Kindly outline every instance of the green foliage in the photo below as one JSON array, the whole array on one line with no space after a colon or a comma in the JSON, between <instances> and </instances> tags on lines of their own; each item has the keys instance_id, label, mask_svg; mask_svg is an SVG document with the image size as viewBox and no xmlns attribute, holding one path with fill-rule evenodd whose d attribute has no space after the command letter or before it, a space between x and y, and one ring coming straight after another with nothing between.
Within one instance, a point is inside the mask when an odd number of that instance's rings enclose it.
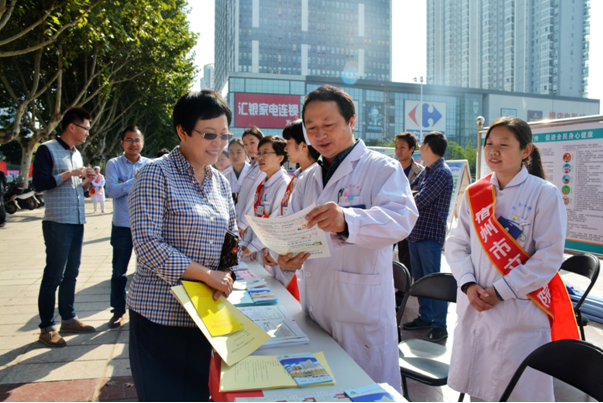
<instances>
[{"instance_id":1,"label":"green foliage","mask_svg":"<svg viewBox=\"0 0 603 403\"><path fill-rule=\"evenodd\" d=\"M73 106L82 106L92 113L94 120L88 141L81 148L87 165L121 154L119 135L125 126L138 124L145 133L145 154L156 151L153 147L173 146L175 139L171 125L171 111L178 98L188 90L195 74L194 64L189 54L197 39L196 35L190 32L186 16L187 1L181 0L131 0L124 2L105 0L19 0L8 22L0 31L0 108L8 116L0 116L0 145L14 140L21 144L24 155L52 134L66 110ZM20 54L9 57L12 51ZM27 138L22 134L35 133Z\"/></svg>"},{"instance_id":2,"label":"green foliage","mask_svg":"<svg viewBox=\"0 0 603 403\"><path fill-rule=\"evenodd\" d=\"M476 173L476 159L477 157L476 150L470 141L465 148L453 141L449 141L448 146L446 152L445 158L451 160L468 160L470 171L472 176L475 177Z\"/></svg>"},{"instance_id":3,"label":"green foliage","mask_svg":"<svg viewBox=\"0 0 603 403\"><path fill-rule=\"evenodd\" d=\"M382 139L368 139L364 141L366 145L366 146L385 147L392 147L392 142L388 140Z\"/></svg>"}]
</instances>

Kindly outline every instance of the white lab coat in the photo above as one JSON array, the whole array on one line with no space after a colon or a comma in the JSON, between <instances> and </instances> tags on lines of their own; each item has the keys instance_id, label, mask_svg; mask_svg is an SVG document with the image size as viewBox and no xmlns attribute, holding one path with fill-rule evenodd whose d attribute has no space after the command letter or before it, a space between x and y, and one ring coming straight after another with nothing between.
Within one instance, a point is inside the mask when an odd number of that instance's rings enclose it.
<instances>
[{"instance_id":1,"label":"white lab coat","mask_svg":"<svg viewBox=\"0 0 603 403\"><path fill-rule=\"evenodd\" d=\"M523 234L516 240L532 256L526 263L515 268L503 279L484 252L474 229L466 195L463 200L458 221L448 237L445 247L446 258L458 283L457 305L458 321L454 336L448 385L453 389L487 401L498 401L520 363L534 350L551 340L548 316L533 302L527 298L527 294L546 285L557 272L562 263L567 219L566 210L559 190L549 182L528 174L526 168L522 169L501 192L495 173L490 181L496 188L496 219L503 217L516 223L523 228ZM521 378L510 398L511 401L554 401L552 378L528 368ZM485 288L494 286L504 300L492 309L480 313L471 306L467 297L459 288L470 280Z\"/></svg>"},{"instance_id":2,"label":"white lab coat","mask_svg":"<svg viewBox=\"0 0 603 403\"><path fill-rule=\"evenodd\" d=\"M295 186L287 214L291 215L313 204L319 205L330 201L337 202L342 189L348 190L348 196L354 196L354 204L343 209L350 236L346 239L331 232L327 237L331 254L329 258L307 259L302 270L297 271L300 281L301 304L304 311L332 336L375 382L386 382L400 391L401 381L399 368L391 249L391 245L409 235L418 217L418 212L406 177L399 163L395 160L367 148L361 139L342 162L323 189L322 166L314 165Z\"/></svg>"},{"instance_id":3,"label":"white lab coat","mask_svg":"<svg viewBox=\"0 0 603 403\"><path fill-rule=\"evenodd\" d=\"M225 170L222 173L226 178L229 182L231 189L231 193L239 193L243 182L248 173L250 168L250 164L245 163L240 173L238 179L234 171L234 167L230 167Z\"/></svg>"},{"instance_id":4,"label":"white lab coat","mask_svg":"<svg viewBox=\"0 0 603 403\"><path fill-rule=\"evenodd\" d=\"M237 220L238 228L245 230L248 226L245 215L253 215L253 203L256 189L260 182L265 178L266 174L260 170L256 160L249 168L247 174L244 178L241 186L236 207Z\"/></svg>"}]
</instances>

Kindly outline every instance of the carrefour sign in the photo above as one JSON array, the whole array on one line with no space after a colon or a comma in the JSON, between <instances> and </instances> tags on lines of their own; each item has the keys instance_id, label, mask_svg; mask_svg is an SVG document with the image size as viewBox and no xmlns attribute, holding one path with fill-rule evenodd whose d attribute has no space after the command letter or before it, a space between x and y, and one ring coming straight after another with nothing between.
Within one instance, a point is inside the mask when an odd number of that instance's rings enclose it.
<instances>
[{"instance_id":1,"label":"carrefour sign","mask_svg":"<svg viewBox=\"0 0 603 403\"><path fill-rule=\"evenodd\" d=\"M405 117L404 121L405 125L405 130L415 134L420 141L426 133L433 131L438 131L446 134L446 103L438 102L422 102L414 100L405 100Z\"/></svg>"}]
</instances>

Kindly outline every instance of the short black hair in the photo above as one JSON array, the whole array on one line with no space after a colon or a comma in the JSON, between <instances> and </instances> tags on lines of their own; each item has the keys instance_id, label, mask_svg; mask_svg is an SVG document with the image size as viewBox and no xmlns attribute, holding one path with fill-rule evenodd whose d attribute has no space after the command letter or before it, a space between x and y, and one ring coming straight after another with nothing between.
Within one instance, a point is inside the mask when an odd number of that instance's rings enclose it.
<instances>
[{"instance_id":1,"label":"short black hair","mask_svg":"<svg viewBox=\"0 0 603 403\"><path fill-rule=\"evenodd\" d=\"M409 149L413 149L416 150L417 143L416 138L412 133L408 132L404 132L395 135L395 143L399 140L403 140L407 142Z\"/></svg>"},{"instance_id":2,"label":"short black hair","mask_svg":"<svg viewBox=\"0 0 603 403\"><path fill-rule=\"evenodd\" d=\"M63 116L62 121L62 127L64 132L71 123L77 124L81 124L85 120L92 121L92 117L90 113L86 110L80 107L74 107L67 110Z\"/></svg>"},{"instance_id":3,"label":"short black hair","mask_svg":"<svg viewBox=\"0 0 603 403\"><path fill-rule=\"evenodd\" d=\"M164 147L157 152L156 157L157 158L163 157L162 156L171 153L169 152L171 151Z\"/></svg>"},{"instance_id":4,"label":"short black hair","mask_svg":"<svg viewBox=\"0 0 603 403\"><path fill-rule=\"evenodd\" d=\"M173 115L173 127L176 132L178 126L182 126L188 136L192 136L193 129L199 120L210 120L225 115L229 126L232 120L232 113L227 103L224 99L218 92L211 90L204 89L198 92L194 91L186 94L180 98L174 108Z\"/></svg>"},{"instance_id":5,"label":"short black hair","mask_svg":"<svg viewBox=\"0 0 603 403\"><path fill-rule=\"evenodd\" d=\"M329 85L323 85L306 96L302 110L302 118L305 123L305 112L307 105L314 101L334 101L337 103L340 114L344 117L346 123L349 123L351 118L355 115L355 105L351 96L339 88Z\"/></svg>"},{"instance_id":6,"label":"short black hair","mask_svg":"<svg viewBox=\"0 0 603 403\"><path fill-rule=\"evenodd\" d=\"M241 137L242 138L243 138L248 135L252 135L255 136L260 142L264 137L264 136L260 129L256 126L249 126L243 133Z\"/></svg>"},{"instance_id":7,"label":"short black hair","mask_svg":"<svg viewBox=\"0 0 603 403\"><path fill-rule=\"evenodd\" d=\"M320 155L316 149L306 143L305 138L303 132L303 124L301 119L298 119L292 122L291 122L284 128L282 133L285 140L294 139L298 145L302 143L307 144L308 148L311 159L317 160Z\"/></svg>"},{"instance_id":8,"label":"short black hair","mask_svg":"<svg viewBox=\"0 0 603 403\"><path fill-rule=\"evenodd\" d=\"M433 131L426 134L423 140L423 144L428 144L432 152L438 156L443 157L447 148L447 140L444 134L436 131Z\"/></svg>"},{"instance_id":9,"label":"short black hair","mask_svg":"<svg viewBox=\"0 0 603 403\"><path fill-rule=\"evenodd\" d=\"M288 159L287 155L285 151L287 144L286 140L280 137L276 136L267 136L260 140L258 146L258 150L262 145L270 143L277 156L284 156L284 157L280 164L282 166Z\"/></svg>"},{"instance_id":10,"label":"short black hair","mask_svg":"<svg viewBox=\"0 0 603 403\"><path fill-rule=\"evenodd\" d=\"M140 128L138 126L134 125L129 125L131 126L128 126L122 131L121 136L121 140L124 140L126 133L131 131L134 132L140 132L141 135L144 139L144 134Z\"/></svg>"},{"instance_id":11,"label":"short black hair","mask_svg":"<svg viewBox=\"0 0 603 403\"><path fill-rule=\"evenodd\" d=\"M233 144L237 144L244 149L244 145L242 139L240 138L234 138L229 142L228 149L230 149L230 148Z\"/></svg>"}]
</instances>

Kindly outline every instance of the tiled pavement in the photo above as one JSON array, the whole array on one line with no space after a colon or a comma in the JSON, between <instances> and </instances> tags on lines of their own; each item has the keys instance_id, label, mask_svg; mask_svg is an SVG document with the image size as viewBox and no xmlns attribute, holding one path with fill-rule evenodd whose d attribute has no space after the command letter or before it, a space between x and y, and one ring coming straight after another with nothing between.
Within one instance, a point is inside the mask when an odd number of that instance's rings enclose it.
<instances>
[{"instance_id":1,"label":"tiled pavement","mask_svg":"<svg viewBox=\"0 0 603 403\"><path fill-rule=\"evenodd\" d=\"M110 245L110 235L112 203L108 199L105 214L93 214L90 202L86 205L88 223L85 228L82 262L77 284L76 311L82 320L96 327L97 333L64 336L68 344L66 348L54 349L48 348L37 341L39 335L37 305L38 292L45 261L45 250L41 227L43 209L21 211L9 216L7 226L0 230L0 401L137 401L132 381L128 353L128 322L121 329L108 329L107 324L111 316L109 302L112 249ZM409 380L410 396L416 401L456 401L459 395L447 387L429 387ZM587 340L603 347L603 325L587 326ZM566 387L558 386L557 400L584 401L585 396L573 393ZM412 320L416 315L418 304L411 298L404 320ZM449 327L453 328L455 321L454 306L450 305L448 319ZM427 331L416 331L403 333L404 338L421 337ZM578 278L563 276L579 288L583 285ZM603 280L593 292L603 298ZM133 257L127 273L132 274L135 268ZM55 319L60 322L58 312ZM446 342L451 343L452 336Z\"/></svg>"}]
</instances>

